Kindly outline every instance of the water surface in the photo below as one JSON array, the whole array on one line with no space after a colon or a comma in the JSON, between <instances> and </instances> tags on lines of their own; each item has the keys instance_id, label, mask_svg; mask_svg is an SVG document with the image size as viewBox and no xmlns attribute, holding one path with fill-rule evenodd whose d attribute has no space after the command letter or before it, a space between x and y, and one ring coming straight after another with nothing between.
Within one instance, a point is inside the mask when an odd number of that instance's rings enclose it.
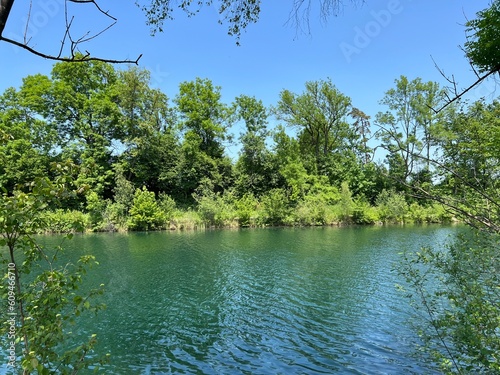
<instances>
[{"instance_id":1,"label":"water surface","mask_svg":"<svg viewBox=\"0 0 500 375\"><path fill-rule=\"evenodd\" d=\"M238 230L84 235L65 243L68 259L75 259L82 254L94 254L101 264L89 273L89 285L104 283L106 287L105 302L109 307L95 318L87 318L76 331L88 334L95 332L99 337L98 353L111 353L112 361L105 369L106 374L409 374L435 373L431 365L414 356L417 338L408 320L415 315L404 298L395 288L395 284L402 282L394 269L402 251L416 251L422 246L439 244L457 232L457 228L429 227L376 227ZM57 238L44 238L45 243L56 242Z\"/></svg>"}]
</instances>

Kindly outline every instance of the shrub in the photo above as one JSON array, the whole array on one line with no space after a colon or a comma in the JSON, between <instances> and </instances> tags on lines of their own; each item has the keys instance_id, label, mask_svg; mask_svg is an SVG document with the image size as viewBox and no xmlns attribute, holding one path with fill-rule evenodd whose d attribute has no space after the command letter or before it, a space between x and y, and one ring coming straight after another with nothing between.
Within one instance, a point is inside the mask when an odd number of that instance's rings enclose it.
<instances>
[{"instance_id":1,"label":"shrub","mask_svg":"<svg viewBox=\"0 0 500 375\"><path fill-rule=\"evenodd\" d=\"M377 198L376 202L379 211L380 219L385 222L393 222L404 223L406 215L408 211L408 205L406 201L403 193L393 191L389 191L384 189Z\"/></svg>"},{"instance_id":2,"label":"shrub","mask_svg":"<svg viewBox=\"0 0 500 375\"><path fill-rule=\"evenodd\" d=\"M358 199L354 202L352 214L352 219L354 223L359 224L375 224L379 219L378 214L376 209L370 205L366 199Z\"/></svg>"},{"instance_id":3,"label":"shrub","mask_svg":"<svg viewBox=\"0 0 500 375\"><path fill-rule=\"evenodd\" d=\"M247 226L255 225L255 218L256 220L258 202L256 198L251 193L247 193L235 202L236 214L238 219L239 225L244 227Z\"/></svg>"},{"instance_id":4,"label":"shrub","mask_svg":"<svg viewBox=\"0 0 500 375\"><path fill-rule=\"evenodd\" d=\"M83 232L87 229L91 229L91 220L89 215L79 211L58 209L54 211L48 211L41 214L46 224L46 231L53 233L64 233Z\"/></svg>"},{"instance_id":5,"label":"shrub","mask_svg":"<svg viewBox=\"0 0 500 375\"><path fill-rule=\"evenodd\" d=\"M259 219L261 220L263 224L281 225L287 222L289 218L288 217L290 211L289 206L289 201L286 195L284 190L278 188L276 189L272 189L262 196L261 201L261 214Z\"/></svg>"},{"instance_id":6,"label":"shrub","mask_svg":"<svg viewBox=\"0 0 500 375\"><path fill-rule=\"evenodd\" d=\"M144 186L143 189L137 189L134 194L133 204L129 211L130 215L128 222L128 225L131 230L151 230L160 229L165 223L164 215L162 213L155 198L155 194L147 190Z\"/></svg>"},{"instance_id":7,"label":"shrub","mask_svg":"<svg viewBox=\"0 0 500 375\"><path fill-rule=\"evenodd\" d=\"M103 229L104 214L106 206L107 206L106 201L100 199L100 198L96 192L93 191L86 195L86 209L89 215L91 228L93 230L98 231Z\"/></svg>"},{"instance_id":8,"label":"shrub","mask_svg":"<svg viewBox=\"0 0 500 375\"><path fill-rule=\"evenodd\" d=\"M160 193L159 196L159 201L158 205L162 212L166 221L170 221L173 217L176 209L176 204L175 200L165 193Z\"/></svg>"}]
</instances>

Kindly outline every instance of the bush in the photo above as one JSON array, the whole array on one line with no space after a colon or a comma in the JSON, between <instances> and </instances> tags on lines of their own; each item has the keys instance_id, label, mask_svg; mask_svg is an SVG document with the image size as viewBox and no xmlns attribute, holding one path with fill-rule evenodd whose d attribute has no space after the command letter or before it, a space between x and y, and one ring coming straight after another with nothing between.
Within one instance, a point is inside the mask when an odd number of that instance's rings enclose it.
<instances>
[{"instance_id":1,"label":"bush","mask_svg":"<svg viewBox=\"0 0 500 375\"><path fill-rule=\"evenodd\" d=\"M225 226L230 225L237 215L234 211L233 197L231 193L225 193L222 197L220 194L212 193L207 193L207 195L199 196L201 195L195 195L195 199L198 204L197 208L201 218L207 226Z\"/></svg>"},{"instance_id":2,"label":"bush","mask_svg":"<svg viewBox=\"0 0 500 375\"><path fill-rule=\"evenodd\" d=\"M354 223L359 224L367 225L368 224L375 224L379 219L379 217L376 209L369 204L365 199L357 199L354 203L352 214L352 219Z\"/></svg>"},{"instance_id":3,"label":"bush","mask_svg":"<svg viewBox=\"0 0 500 375\"><path fill-rule=\"evenodd\" d=\"M198 212L189 209L185 211L175 210L173 213L173 217L171 220L171 224L173 229L196 229L203 226L203 221L198 213Z\"/></svg>"},{"instance_id":4,"label":"bush","mask_svg":"<svg viewBox=\"0 0 500 375\"><path fill-rule=\"evenodd\" d=\"M46 231L53 233L64 233L83 232L87 229L91 229L91 220L89 215L81 212L82 211L57 209L58 210L45 212L41 214L46 223Z\"/></svg>"},{"instance_id":5,"label":"bush","mask_svg":"<svg viewBox=\"0 0 500 375\"><path fill-rule=\"evenodd\" d=\"M160 229L165 223L165 218L156 201L154 193L147 190L145 186L143 189L137 189L134 194L133 204L129 211L130 215L128 222L128 225L131 230L151 230Z\"/></svg>"},{"instance_id":6,"label":"bush","mask_svg":"<svg viewBox=\"0 0 500 375\"><path fill-rule=\"evenodd\" d=\"M86 195L86 209L89 215L90 221L91 229L97 231L102 230L104 226L104 213L107 205L107 201L101 200L96 192L93 191Z\"/></svg>"},{"instance_id":7,"label":"bush","mask_svg":"<svg viewBox=\"0 0 500 375\"><path fill-rule=\"evenodd\" d=\"M239 225L244 227L249 226L255 225L255 222L257 214L257 210L258 202L256 198L251 193L247 193L235 202L236 214L238 221Z\"/></svg>"},{"instance_id":8,"label":"bush","mask_svg":"<svg viewBox=\"0 0 500 375\"><path fill-rule=\"evenodd\" d=\"M405 223L405 216L408 212L408 205L405 199L404 194L400 192L390 191L384 189L377 198L376 203L378 207L379 215L381 220L385 222L390 222Z\"/></svg>"},{"instance_id":9,"label":"bush","mask_svg":"<svg viewBox=\"0 0 500 375\"><path fill-rule=\"evenodd\" d=\"M289 201L283 189L272 189L261 197L261 210L259 218L263 224L280 225L285 224L289 219L288 215L290 211L289 205Z\"/></svg>"},{"instance_id":10,"label":"bush","mask_svg":"<svg viewBox=\"0 0 500 375\"><path fill-rule=\"evenodd\" d=\"M162 212L166 221L170 221L173 217L176 209L176 204L175 200L165 193L160 193L159 196L159 201L158 205Z\"/></svg>"},{"instance_id":11,"label":"bush","mask_svg":"<svg viewBox=\"0 0 500 375\"><path fill-rule=\"evenodd\" d=\"M326 225L332 224L338 220L338 215L335 215L333 206L329 205L324 196L320 195L306 195L303 200L300 201L292 212L293 222L296 224L305 226Z\"/></svg>"},{"instance_id":12,"label":"bush","mask_svg":"<svg viewBox=\"0 0 500 375\"><path fill-rule=\"evenodd\" d=\"M338 207L340 210L340 217L342 221L346 222L350 222L352 213L353 213L354 203L352 199L352 194L350 190L347 182L342 182L341 186L340 199L338 203Z\"/></svg>"}]
</instances>

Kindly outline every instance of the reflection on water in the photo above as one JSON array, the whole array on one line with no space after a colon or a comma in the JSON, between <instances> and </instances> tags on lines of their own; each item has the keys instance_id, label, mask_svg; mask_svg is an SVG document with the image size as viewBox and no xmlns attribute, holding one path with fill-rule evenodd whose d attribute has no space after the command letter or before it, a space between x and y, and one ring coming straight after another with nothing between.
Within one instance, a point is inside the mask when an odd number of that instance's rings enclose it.
<instances>
[{"instance_id":1,"label":"reflection on water","mask_svg":"<svg viewBox=\"0 0 500 375\"><path fill-rule=\"evenodd\" d=\"M400 252L417 250L422 246L443 243L450 234L457 233L457 228L430 227L402 228L336 228L232 230L196 232L79 235L66 244L67 256L76 258L83 253L94 253L101 264L90 272L90 284L106 283L105 302L109 307L96 318L86 318L81 333L98 333L99 343L98 352L112 354L112 363L104 369L106 374L287 374L411 374L432 373L432 368L413 356L415 336L407 322L413 312L394 286L401 282L393 268ZM46 243L55 239L45 238Z\"/></svg>"}]
</instances>

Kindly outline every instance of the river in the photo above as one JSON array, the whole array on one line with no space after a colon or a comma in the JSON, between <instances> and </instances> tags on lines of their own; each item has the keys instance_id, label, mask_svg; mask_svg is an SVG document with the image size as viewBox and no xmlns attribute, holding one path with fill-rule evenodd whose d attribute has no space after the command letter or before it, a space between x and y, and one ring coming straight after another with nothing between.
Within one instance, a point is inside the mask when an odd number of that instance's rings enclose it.
<instances>
[{"instance_id":1,"label":"river","mask_svg":"<svg viewBox=\"0 0 500 375\"><path fill-rule=\"evenodd\" d=\"M434 226L401 227L287 228L79 235L64 243L66 260L76 260L81 254L93 254L101 264L88 273L87 286L105 284L106 292L103 298L108 307L96 317L84 317L80 325L73 327L77 337L98 333L97 354L111 353L111 361L101 372L107 374L405 374L439 373L426 359L415 355L418 338L411 323L417 316L395 285L404 282L394 269L401 260L401 252L416 251L422 246L438 246L457 233L458 228ZM50 246L60 241L60 237L43 237L42 242Z\"/></svg>"}]
</instances>

